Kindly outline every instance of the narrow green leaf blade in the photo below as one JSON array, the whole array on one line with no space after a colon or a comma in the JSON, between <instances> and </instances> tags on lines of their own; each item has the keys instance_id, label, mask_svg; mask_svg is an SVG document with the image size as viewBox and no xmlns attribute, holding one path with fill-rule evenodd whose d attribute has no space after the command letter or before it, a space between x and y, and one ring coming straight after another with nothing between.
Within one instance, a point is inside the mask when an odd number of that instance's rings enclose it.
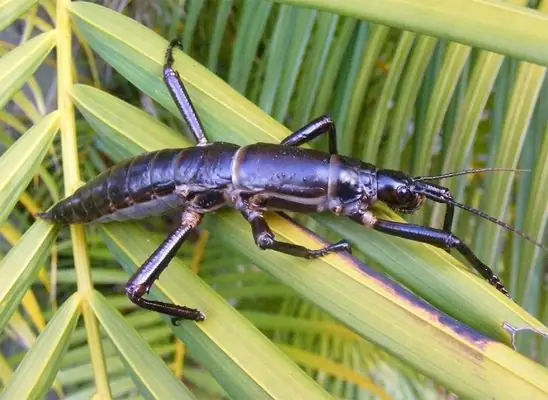
<instances>
[{"instance_id":1,"label":"narrow green leaf blade","mask_svg":"<svg viewBox=\"0 0 548 400\"><path fill-rule=\"evenodd\" d=\"M6 219L9 214L30 181L37 171L58 129L59 119L58 113L56 111L42 118L40 122L28 131L13 145L4 153L0 159L0 171L2 171L2 175L0 179L0 222Z\"/></svg>"},{"instance_id":2,"label":"narrow green leaf blade","mask_svg":"<svg viewBox=\"0 0 548 400\"><path fill-rule=\"evenodd\" d=\"M413 164L411 170L412 175L426 175L430 172L432 156L434 153L434 144L441 127L461 75L472 49L468 46L464 46L456 43L450 43L447 48L445 53L443 62L435 83L430 100L422 132L417 135L420 139L416 149L416 153L413 158Z\"/></svg>"},{"instance_id":3,"label":"narrow green leaf blade","mask_svg":"<svg viewBox=\"0 0 548 400\"><path fill-rule=\"evenodd\" d=\"M153 353L148 345L131 326L127 324L121 315L108 304L103 296L95 291L89 298L90 304L106 333L113 343L129 371L134 382L140 389L140 394L150 399L195 399L192 393L171 372L163 360Z\"/></svg>"},{"instance_id":4,"label":"narrow green leaf blade","mask_svg":"<svg viewBox=\"0 0 548 400\"><path fill-rule=\"evenodd\" d=\"M534 173L530 196L528 203L526 221L524 228L524 232L529 232L536 237L542 237L542 232L546 232L546 228L548 224L548 194L548 167L539 165ZM541 263L538 263L538 259L546 255L539 248L532 246L528 246L523 250L520 271L528 271L527 277L523 279L524 283L526 293L535 278L540 279L544 276L542 269ZM547 125L540 148L539 161L548 160L548 127ZM539 264L539 271L535 271L534 265Z\"/></svg>"},{"instance_id":5,"label":"narrow green leaf blade","mask_svg":"<svg viewBox=\"0 0 548 400\"><path fill-rule=\"evenodd\" d=\"M263 2L248 2L242 4L243 9L240 23L240 27L235 38L228 80L233 88L242 93L246 92L256 53L265 29L272 7L272 3L267 1Z\"/></svg>"},{"instance_id":6,"label":"narrow green leaf blade","mask_svg":"<svg viewBox=\"0 0 548 400\"><path fill-rule=\"evenodd\" d=\"M0 3L0 31L2 31L21 15L37 3L37 0L2 0Z\"/></svg>"},{"instance_id":7,"label":"narrow green leaf blade","mask_svg":"<svg viewBox=\"0 0 548 400\"><path fill-rule=\"evenodd\" d=\"M361 159L371 163L375 163L379 155L379 148L389 121L389 111L391 106L390 102L395 95L397 87L402 77L402 72L408 60L408 56L415 41L416 35L409 32L403 32L400 37L396 51L390 67L389 72L380 97L374 113L367 134L366 141L363 147Z\"/></svg>"},{"instance_id":8,"label":"narrow green leaf blade","mask_svg":"<svg viewBox=\"0 0 548 400\"><path fill-rule=\"evenodd\" d=\"M27 290L35 281L40 267L55 238L55 227L52 225L43 221L38 221L29 229L25 233L15 247L4 257L0 263L0 275L2 278L0 281L0 329L2 331L15 310L19 307L21 301Z\"/></svg>"},{"instance_id":9,"label":"narrow green leaf blade","mask_svg":"<svg viewBox=\"0 0 548 400\"><path fill-rule=\"evenodd\" d=\"M498 167L516 168L519 160L520 155L543 82L546 76L547 68L524 62L519 65L516 79L508 105L503 129L498 142L498 148L492 164ZM486 189L486 193L496 194L496 196L482 196L481 209L493 217L505 220L504 216L507 210L511 192L513 175L509 174L499 174L490 177ZM498 226L485 220L481 220L477 229L473 249L487 264L494 264L498 257L497 252L499 248L498 243L502 234L507 233ZM525 247L534 245L523 241ZM541 242L542 238L536 239Z\"/></svg>"},{"instance_id":10,"label":"narrow green leaf blade","mask_svg":"<svg viewBox=\"0 0 548 400\"><path fill-rule=\"evenodd\" d=\"M21 88L28 79L38 68L49 53L55 44L56 34L55 30L41 34L16 48L5 55L0 60L0 109L3 108L8 101L17 90Z\"/></svg>"},{"instance_id":11,"label":"narrow green leaf blade","mask_svg":"<svg viewBox=\"0 0 548 400\"><path fill-rule=\"evenodd\" d=\"M365 3L361 0L349 0L342 2L338 0L274 0L279 3L319 9L428 35L439 37L509 55L543 65L548 65L548 35L540 34L548 31L548 15L527 8L514 5L507 2L487 0L438 0L434 1L420 0L413 1L405 0L370 0Z\"/></svg>"},{"instance_id":12,"label":"narrow green leaf blade","mask_svg":"<svg viewBox=\"0 0 548 400\"><path fill-rule=\"evenodd\" d=\"M73 294L56 313L31 349L27 354L15 372L12 379L0 396L5 399L36 399L45 397L59 369L61 357L68 345L71 336L80 314L80 305L81 299L78 294Z\"/></svg>"},{"instance_id":13,"label":"narrow green leaf blade","mask_svg":"<svg viewBox=\"0 0 548 400\"><path fill-rule=\"evenodd\" d=\"M393 113L387 146L382 159L382 164L385 168L400 169L401 162L402 144L406 137L408 128L421 85L425 77L426 71L438 40L432 37L424 36L418 38L415 42L413 51L406 63L405 71L402 77L401 87Z\"/></svg>"},{"instance_id":14,"label":"narrow green leaf blade","mask_svg":"<svg viewBox=\"0 0 548 400\"><path fill-rule=\"evenodd\" d=\"M311 38L311 48L308 52L304 67L308 72L299 78L299 85L296 102L300 106L295 111L295 126L302 126L313 119L312 113L312 109L317 99L317 96L321 86L326 80L326 67L330 56L333 56L330 51L333 45L335 34L339 20L339 16L327 13L319 13L314 33ZM311 70L308 66L310 65L315 67Z\"/></svg>"}]
</instances>

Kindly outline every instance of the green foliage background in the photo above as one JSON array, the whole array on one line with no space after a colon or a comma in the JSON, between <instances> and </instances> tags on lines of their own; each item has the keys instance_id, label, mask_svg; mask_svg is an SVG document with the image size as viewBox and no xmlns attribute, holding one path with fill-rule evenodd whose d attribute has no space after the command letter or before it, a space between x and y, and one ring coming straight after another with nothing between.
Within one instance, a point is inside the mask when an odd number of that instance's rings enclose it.
<instances>
[{"instance_id":1,"label":"green foliage background","mask_svg":"<svg viewBox=\"0 0 548 400\"><path fill-rule=\"evenodd\" d=\"M0 28L17 33L18 45L1 42L0 76L1 138L5 151L0 159L0 209L3 258L0 265L0 321L3 347L0 368L3 399L42 398L46 393L69 398L241 398L446 398L455 394L475 398L548 397L548 341L535 334L510 335L517 328L547 331L546 254L523 239L466 213L457 212L455 230L503 279L516 303L503 297L457 259L440 250L383 235L331 216L294 216L299 223L270 214L268 219L278 238L315 248L343 237L353 243L353 256L335 255L311 262L256 249L247 225L231 211L208 217L198 243L184 246L151 295L204 310L209 318L202 324L186 323L177 328L155 313L135 309L122 293L130 273L151 253L174 223L173 217L142 222L85 227L55 227L32 217L121 158L161 148L192 145L161 80L161 67L167 39L182 36L185 52L177 52L176 65L212 139L237 143L276 142L313 118L328 112L336 121L341 153L379 165L421 176L485 166L530 169L529 173L466 176L444 181L457 199L507 221L543 242L548 218L548 93L545 75L548 62L548 2L468 0L288 1L142 1L124 4L105 2L100 6L85 2L8 0L0 3ZM407 221L440 227L445 208L430 205ZM402 219L381 205L374 210L389 219ZM521 355L509 347L514 338ZM386 276L411 290L403 291ZM36 71L50 79L35 78ZM312 146L326 148L321 140Z\"/></svg>"}]
</instances>

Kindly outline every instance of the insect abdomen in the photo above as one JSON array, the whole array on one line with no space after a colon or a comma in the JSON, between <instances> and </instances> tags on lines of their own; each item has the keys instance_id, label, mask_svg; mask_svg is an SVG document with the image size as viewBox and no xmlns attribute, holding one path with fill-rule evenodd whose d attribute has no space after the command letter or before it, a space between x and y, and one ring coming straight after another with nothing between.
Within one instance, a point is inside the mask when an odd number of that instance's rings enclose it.
<instances>
[{"instance_id":1,"label":"insect abdomen","mask_svg":"<svg viewBox=\"0 0 548 400\"><path fill-rule=\"evenodd\" d=\"M227 185L231 183L231 168L232 158L239 146L223 143L217 143L205 146L197 146L184 149L166 149L141 155L124 161L114 166L80 188L72 195L56 204L51 210L38 216L55 222L68 224L96 222L118 221L143 218L164 213L170 210L189 207L198 209L202 212L212 211L223 205L224 199L222 192Z\"/></svg>"},{"instance_id":2,"label":"insect abdomen","mask_svg":"<svg viewBox=\"0 0 548 400\"><path fill-rule=\"evenodd\" d=\"M53 208L39 216L54 222L70 224L100 221L138 219L160 214L174 208L181 206L182 202L175 194L174 167L184 151L179 149L167 149L148 153L124 161L114 166L80 188L72 195L56 204Z\"/></svg>"}]
</instances>

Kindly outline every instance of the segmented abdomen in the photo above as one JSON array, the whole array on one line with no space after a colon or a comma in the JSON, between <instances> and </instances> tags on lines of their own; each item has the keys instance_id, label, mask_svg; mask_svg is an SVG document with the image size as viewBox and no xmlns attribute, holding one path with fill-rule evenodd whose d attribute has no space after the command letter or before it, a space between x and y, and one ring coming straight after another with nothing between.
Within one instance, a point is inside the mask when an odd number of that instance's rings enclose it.
<instances>
[{"instance_id":1,"label":"segmented abdomen","mask_svg":"<svg viewBox=\"0 0 548 400\"><path fill-rule=\"evenodd\" d=\"M184 151L180 149L165 149L159 151L151 152L123 161L104 172L77 190L74 194L59 202L46 213L39 216L58 223L72 224L99 221L137 219L166 212L171 208L177 208L181 207L183 199L174 193L176 184L175 178L176 170Z\"/></svg>"}]
</instances>

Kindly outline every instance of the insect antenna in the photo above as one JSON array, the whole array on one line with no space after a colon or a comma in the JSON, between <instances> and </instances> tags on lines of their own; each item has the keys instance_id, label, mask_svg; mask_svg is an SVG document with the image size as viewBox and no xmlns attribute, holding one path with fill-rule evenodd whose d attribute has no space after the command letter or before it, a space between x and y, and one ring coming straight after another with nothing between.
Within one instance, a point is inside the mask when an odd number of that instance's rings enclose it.
<instances>
[{"instance_id":1,"label":"insect antenna","mask_svg":"<svg viewBox=\"0 0 548 400\"><path fill-rule=\"evenodd\" d=\"M502 171L511 172L530 172L530 169L524 169L502 168L478 168L476 169L471 169L448 173L435 176L418 176L413 178L413 180L418 181L438 180L439 179L452 177L470 174L474 174L484 172L498 172Z\"/></svg>"},{"instance_id":2,"label":"insect antenna","mask_svg":"<svg viewBox=\"0 0 548 400\"><path fill-rule=\"evenodd\" d=\"M538 242L530 236L519 230L510 226L504 222L481 211L457 202L447 193L442 194L438 192L436 195L431 196L432 199L463 209L480 217L490 221L522 237L547 252L548 248L544 245ZM414 177L413 181L427 181L458 176L483 172L499 172L503 171L512 172L530 172L529 169L497 168L479 168L475 169L471 169L434 176Z\"/></svg>"},{"instance_id":3,"label":"insect antenna","mask_svg":"<svg viewBox=\"0 0 548 400\"><path fill-rule=\"evenodd\" d=\"M517 229L510 226L504 222L485 213L481 211L476 209L457 202L449 197L444 197L443 202L465 210L474 214L480 217L490 221L502 227L507 230L519 235L528 241L534 244L544 251L548 251L548 248L544 245L538 242L533 238L527 234Z\"/></svg>"}]
</instances>

